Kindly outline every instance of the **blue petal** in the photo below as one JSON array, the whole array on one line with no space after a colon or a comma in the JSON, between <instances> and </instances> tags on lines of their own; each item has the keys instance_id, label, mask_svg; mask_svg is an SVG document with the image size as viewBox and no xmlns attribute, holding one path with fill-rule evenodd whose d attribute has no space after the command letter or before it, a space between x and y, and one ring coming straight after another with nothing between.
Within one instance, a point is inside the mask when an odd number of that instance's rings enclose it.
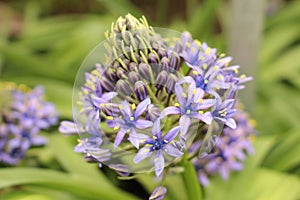
<instances>
[{"instance_id":1,"label":"blue petal","mask_svg":"<svg viewBox=\"0 0 300 200\"><path fill-rule=\"evenodd\" d=\"M148 157L154 152L152 151L151 151L150 147L144 147L140 149L137 154L134 158L134 160L133 158L134 163L138 163Z\"/></svg>"},{"instance_id":2,"label":"blue petal","mask_svg":"<svg viewBox=\"0 0 300 200\"><path fill-rule=\"evenodd\" d=\"M170 106L166 108L161 112L160 117L163 118L167 116L167 115L174 114L180 114L180 108L174 106Z\"/></svg>"},{"instance_id":3,"label":"blue petal","mask_svg":"<svg viewBox=\"0 0 300 200\"><path fill-rule=\"evenodd\" d=\"M160 118L157 118L154 122L152 129L152 135L153 135L159 138L160 140L161 136L161 131L160 122Z\"/></svg>"},{"instance_id":4,"label":"blue petal","mask_svg":"<svg viewBox=\"0 0 300 200\"><path fill-rule=\"evenodd\" d=\"M171 144L169 144L164 147L164 151L169 155L175 157L181 157L183 155L183 151L182 153L178 148Z\"/></svg>"},{"instance_id":5,"label":"blue petal","mask_svg":"<svg viewBox=\"0 0 300 200\"><path fill-rule=\"evenodd\" d=\"M164 158L161 152L159 151L158 151L155 156L154 161L154 165L156 176L158 177L162 174L164 167Z\"/></svg>"},{"instance_id":6,"label":"blue petal","mask_svg":"<svg viewBox=\"0 0 300 200\"><path fill-rule=\"evenodd\" d=\"M171 130L166 133L162 140L164 140L168 141L168 143L172 141L177 135L179 131L180 127L178 126L175 127L171 129Z\"/></svg>"},{"instance_id":7,"label":"blue petal","mask_svg":"<svg viewBox=\"0 0 300 200\"><path fill-rule=\"evenodd\" d=\"M114 98L114 97L118 95L118 93L116 92L107 92L109 93L105 93L100 97L107 102Z\"/></svg>"},{"instance_id":8,"label":"blue petal","mask_svg":"<svg viewBox=\"0 0 300 200\"><path fill-rule=\"evenodd\" d=\"M119 145L123 139L126 133L126 130L122 129L120 129L119 132L118 132L114 142L114 148L118 147Z\"/></svg>"},{"instance_id":9,"label":"blue petal","mask_svg":"<svg viewBox=\"0 0 300 200\"><path fill-rule=\"evenodd\" d=\"M186 102L186 100L183 96L183 92L184 94L183 88L178 84L176 84L175 87L175 91L177 98L177 99L179 103L179 104L184 105Z\"/></svg>"},{"instance_id":10,"label":"blue petal","mask_svg":"<svg viewBox=\"0 0 300 200\"><path fill-rule=\"evenodd\" d=\"M141 114L142 116L142 114L147 108L147 107L151 102L152 101L148 98L146 98L146 99L139 103L136 108L135 114L135 118L138 118Z\"/></svg>"},{"instance_id":11,"label":"blue petal","mask_svg":"<svg viewBox=\"0 0 300 200\"><path fill-rule=\"evenodd\" d=\"M195 110L202 110L207 109L213 106L214 104L215 106L216 100L214 99L204 99L202 103L198 103L196 106Z\"/></svg>"},{"instance_id":12,"label":"blue petal","mask_svg":"<svg viewBox=\"0 0 300 200\"><path fill-rule=\"evenodd\" d=\"M206 123L207 124L211 124L211 122L213 118L210 112L205 112L207 113L201 114L197 113L193 115L192 114L192 118L198 119Z\"/></svg>"},{"instance_id":13,"label":"blue petal","mask_svg":"<svg viewBox=\"0 0 300 200\"><path fill-rule=\"evenodd\" d=\"M121 102L122 106L122 110L121 110L124 115L127 116L125 115L129 116L132 116L132 113L130 108L129 105L128 101L125 100Z\"/></svg>"},{"instance_id":14,"label":"blue petal","mask_svg":"<svg viewBox=\"0 0 300 200\"><path fill-rule=\"evenodd\" d=\"M226 120L225 125L226 125L231 128L234 129L236 129L236 123L234 119L232 118L230 118Z\"/></svg>"},{"instance_id":15,"label":"blue petal","mask_svg":"<svg viewBox=\"0 0 300 200\"><path fill-rule=\"evenodd\" d=\"M181 135L185 135L186 134L189 127L191 123L190 117L189 117L186 115L182 115L180 118L179 122Z\"/></svg>"},{"instance_id":16,"label":"blue petal","mask_svg":"<svg viewBox=\"0 0 300 200\"><path fill-rule=\"evenodd\" d=\"M138 149L139 149L139 144L140 140L138 135L137 135L135 130L133 129L132 129L129 135L129 138L128 139L131 143L133 145Z\"/></svg>"},{"instance_id":17,"label":"blue petal","mask_svg":"<svg viewBox=\"0 0 300 200\"><path fill-rule=\"evenodd\" d=\"M135 124L138 129L143 129L151 127L153 124L151 121L142 119L138 119L136 122L136 124Z\"/></svg>"}]
</instances>

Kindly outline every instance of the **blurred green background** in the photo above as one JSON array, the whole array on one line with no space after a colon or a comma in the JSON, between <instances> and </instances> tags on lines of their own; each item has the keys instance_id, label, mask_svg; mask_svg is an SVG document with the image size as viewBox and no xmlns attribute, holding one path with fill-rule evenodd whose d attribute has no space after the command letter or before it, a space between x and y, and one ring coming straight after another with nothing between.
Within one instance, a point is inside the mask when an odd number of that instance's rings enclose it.
<instances>
[{"instance_id":1,"label":"blurred green background","mask_svg":"<svg viewBox=\"0 0 300 200\"><path fill-rule=\"evenodd\" d=\"M241 65L241 71L254 77L254 81L247 85L248 89L240 92L242 101L257 123L258 136L255 142L256 154L247 160L245 170L239 173L232 173L229 181L224 181L215 176L210 185L203 189L205 199L300 199L300 47L300 0L294 0L165 0L40 0L15 1L1 0L0 5L0 81L13 81L31 86L42 85L46 88L47 99L55 103L59 111L61 119L72 119L72 88L76 73L82 61L95 46L104 39L104 33L119 16L130 13L138 17L145 15L152 26L169 28L179 31L189 31L196 38L234 57L233 62ZM53 130L52 135L46 134L50 141L49 145L40 150L34 149L29 152L29 159L23 163L23 167L14 169L6 168L0 169L0 199L125 199L146 198L157 183L147 176L129 181L120 181L114 173L105 168L100 172L96 166L85 164L80 155L71 152L77 138L65 138ZM187 199L185 191L177 189L183 181L174 175L167 183L169 199Z\"/></svg>"}]
</instances>

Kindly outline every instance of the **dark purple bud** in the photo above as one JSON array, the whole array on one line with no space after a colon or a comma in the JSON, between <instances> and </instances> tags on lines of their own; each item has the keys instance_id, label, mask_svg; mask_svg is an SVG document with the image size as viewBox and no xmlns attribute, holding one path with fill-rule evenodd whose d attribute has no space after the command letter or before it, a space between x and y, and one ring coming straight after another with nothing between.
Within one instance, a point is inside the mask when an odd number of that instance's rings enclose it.
<instances>
[{"instance_id":1,"label":"dark purple bud","mask_svg":"<svg viewBox=\"0 0 300 200\"><path fill-rule=\"evenodd\" d=\"M179 70L180 66L181 62L180 64L181 61L179 56L176 52L172 52L172 54L170 60L170 68L177 70Z\"/></svg>"},{"instance_id":2,"label":"dark purple bud","mask_svg":"<svg viewBox=\"0 0 300 200\"><path fill-rule=\"evenodd\" d=\"M125 74L126 73L124 69L122 68L118 68L116 74L118 78L118 79L122 78Z\"/></svg>"},{"instance_id":3,"label":"dark purple bud","mask_svg":"<svg viewBox=\"0 0 300 200\"><path fill-rule=\"evenodd\" d=\"M159 58L157 57L158 56L153 53L151 53L148 55L148 59L149 63L158 63Z\"/></svg>"},{"instance_id":4,"label":"dark purple bud","mask_svg":"<svg viewBox=\"0 0 300 200\"><path fill-rule=\"evenodd\" d=\"M145 79L149 81L152 74L153 77L151 68L148 64L144 63L140 63L139 66L138 70L139 70L141 76Z\"/></svg>"},{"instance_id":5,"label":"dark purple bud","mask_svg":"<svg viewBox=\"0 0 300 200\"><path fill-rule=\"evenodd\" d=\"M109 91L113 91L114 87L114 84L110 81L104 76L103 75L100 79L99 77L99 81L101 85L105 90Z\"/></svg>"},{"instance_id":6,"label":"dark purple bud","mask_svg":"<svg viewBox=\"0 0 300 200\"><path fill-rule=\"evenodd\" d=\"M129 85L123 80L119 80L116 84L116 92L121 93L127 96L131 95L131 89Z\"/></svg>"},{"instance_id":7,"label":"dark purple bud","mask_svg":"<svg viewBox=\"0 0 300 200\"><path fill-rule=\"evenodd\" d=\"M115 103L106 103L103 105L101 105L101 108L104 114L106 114L108 116L118 116L120 113L119 105Z\"/></svg>"},{"instance_id":8,"label":"dark purple bud","mask_svg":"<svg viewBox=\"0 0 300 200\"><path fill-rule=\"evenodd\" d=\"M166 85L166 90L168 94L174 93L174 87L176 83L178 80L178 79L174 74L170 74L167 80Z\"/></svg>"},{"instance_id":9,"label":"dark purple bud","mask_svg":"<svg viewBox=\"0 0 300 200\"><path fill-rule=\"evenodd\" d=\"M156 88L159 89L163 88L165 85L167 81L168 75L169 74L165 71L161 71L158 75L156 79Z\"/></svg>"},{"instance_id":10,"label":"dark purple bud","mask_svg":"<svg viewBox=\"0 0 300 200\"><path fill-rule=\"evenodd\" d=\"M115 82L117 77L114 69L112 68L108 68L104 73L107 78L112 82Z\"/></svg>"},{"instance_id":11,"label":"dark purple bud","mask_svg":"<svg viewBox=\"0 0 300 200\"><path fill-rule=\"evenodd\" d=\"M157 53L158 53L159 57L161 58L167 56L167 50L162 48L160 48Z\"/></svg>"},{"instance_id":12,"label":"dark purple bud","mask_svg":"<svg viewBox=\"0 0 300 200\"><path fill-rule=\"evenodd\" d=\"M147 108L146 117L149 121L149 119L154 122L160 115L160 111L158 107L154 106L153 104L149 104Z\"/></svg>"},{"instance_id":13,"label":"dark purple bud","mask_svg":"<svg viewBox=\"0 0 300 200\"><path fill-rule=\"evenodd\" d=\"M130 71L132 72L129 72L128 76L128 80L129 80L131 84L135 84L136 82L140 80L138 73L134 71Z\"/></svg>"},{"instance_id":14,"label":"dark purple bud","mask_svg":"<svg viewBox=\"0 0 300 200\"><path fill-rule=\"evenodd\" d=\"M139 81L135 83L134 87L134 91L137 97L140 101L142 101L147 98L148 94L148 93L145 83L141 81Z\"/></svg>"},{"instance_id":15,"label":"dark purple bud","mask_svg":"<svg viewBox=\"0 0 300 200\"><path fill-rule=\"evenodd\" d=\"M169 65L169 59L167 57L163 57L161 60L160 64L161 66L161 70L169 71L169 67L170 63Z\"/></svg>"}]
</instances>

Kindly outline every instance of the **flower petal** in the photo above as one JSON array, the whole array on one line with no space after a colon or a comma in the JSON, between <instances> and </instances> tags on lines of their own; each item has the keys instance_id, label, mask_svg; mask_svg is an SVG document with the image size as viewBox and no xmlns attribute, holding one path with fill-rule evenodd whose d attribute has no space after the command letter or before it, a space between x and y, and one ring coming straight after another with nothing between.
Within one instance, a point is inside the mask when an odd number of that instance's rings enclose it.
<instances>
[{"instance_id":1,"label":"flower petal","mask_svg":"<svg viewBox=\"0 0 300 200\"><path fill-rule=\"evenodd\" d=\"M182 115L180 118L179 122L181 135L185 135L186 134L189 127L191 123L190 117L189 117L186 115Z\"/></svg>"},{"instance_id":2,"label":"flower petal","mask_svg":"<svg viewBox=\"0 0 300 200\"><path fill-rule=\"evenodd\" d=\"M131 129L131 131L129 135L128 139L131 143L133 145L138 149L139 149L139 144L140 140L138 135L137 135L135 130L133 129Z\"/></svg>"},{"instance_id":3,"label":"flower petal","mask_svg":"<svg viewBox=\"0 0 300 200\"><path fill-rule=\"evenodd\" d=\"M151 102L150 98L147 98L145 99L137 105L136 110L134 116L135 114L135 118L138 118L141 114L142 116L142 114L147 108L147 107Z\"/></svg>"},{"instance_id":4,"label":"flower petal","mask_svg":"<svg viewBox=\"0 0 300 200\"><path fill-rule=\"evenodd\" d=\"M171 142L178 134L180 128L181 127L177 126L171 129L171 130L166 133L162 140L167 140L165 141Z\"/></svg>"},{"instance_id":5,"label":"flower petal","mask_svg":"<svg viewBox=\"0 0 300 200\"><path fill-rule=\"evenodd\" d=\"M213 106L214 104L215 106L216 100L214 99L204 99L201 103L197 104L195 110L202 110L207 109Z\"/></svg>"},{"instance_id":6,"label":"flower petal","mask_svg":"<svg viewBox=\"0 0 300 200\"><path fill-rule=\"evenodd\" d=\"M100 97L107 102L108 102L116 96L119 94L116 92L107 92L109 93L105 93Z\"/></svg>"},{"instance_id":7,"label":"flower petal","mask_svg":"<svg viewBox=\"0 0 300 200\"><path fill-rule=\"evenodd\" d=\"M183 152L182 152L176 147L172 144L169 144L164 147L164 151L169 155L175 157L181 157L183 154Z\"/></svg>"},{"instance_id":8,"label":"flower petal","mask_svg":"<svg viewBox=\"0 0 300 200\"><path fill-rule=\"evenodd\" d=\"M152 134L157 137L160 138L161 138L161 129L160 122L160 118L157 118L154 122L152 129Z\"/></svg>"},{"instance_id":9,"label":"flower petal","mask_svg":"<svg viewBox=\"0 0 300 200\"><path fill-rule=\"evenodd\" d=\"M226 125L231 128L234 129L236 129L236 123L234 119L232 118L230 118L226 120L225 125Z\"/></svg>"},{"instance_id":10,"label":"flower petal","mask_svg":"<svg viewBox=\"0 0 300 200\"><path fill-rule=\"evenodd\" d=\"M148 157L154 152L152 151L151 151L150 147L144 147L140 149L137 154L134 158L133 160L136 164Z\"/></svg>"},{"instance_id":11,"label":"flower petal","mask_svg":"<svg viewBox=\"0 0 300 200\"><path fill-rule=\"evenodd\" d=\"M120 129L119 132L118 132L114 142L114 147L115 149L118 145L119 147L119 145L123 139L126 133L126 130L122 129Z\"/></svg>"},{"instance_id":12,"label":"flower petal","mask_svg":"<svg viewBox=\"0 0 300 200\"><path fill-rule=\"evenodd\" d=\"M170 106L166 108L161 112L160 117L163 118L167 116L167 115L174 114L180 114L180 108L174 106Z\"/></svg>"},{"instance_id":13,"label":"flower petal","mask_svg":"<svg viewBox=\"0 0 300 200\"><path fill-rule=\"evenodd\" d=\"M149 198L149 200L160 200L164 199L164 198L166 195L167 189L165 187L159 186L154 189L156 190L154 190Z\"/></svg>"},{"instance_id":14,"label":"flower petal","mask_svg":"<svg viewBox=\"0 0 300 200\"><path fill-rule=\"evenodd\" d=\"M142 119L138 119L136 122L136 124L135 124L138 129L143 129L151 127L153 124L151 121Z\"/></svg>"},{"instance_id":15,"label":"flower petal","mask_svg":"<svg viewBox=\"0 0 300 200\"><path fill-rule=\"evenodd\" d=\"M122 108L121 110L124 115L127 116L125 115L132 116L132 114L128 101L125 100L121 102Z\"/></svg>"},{"instance_id":16,"label":"flower petal","mask_svg":"<svg viewBox=\"0 0 300 200\"><path fill-rule=\"evenodd\" d=\"M164 167L164 158L161 152L159 151L157 151L154 159L154 165L156 176L158 177L162 174Z\"/></svg>"},{"instance_id":17,"label":"flower petal","mask_svg":"<svg viewBox=\"0 0 300 200\"><path fill-rule=\"evenodd\" d=\"M211 122L213 118L210 112L205 112L207 113L201 114L197 113L193 115L192 114L192 118L198 119L206 123L207 124L211 124Z\"/></svg>"},{"instance_id":18,"label":"flower petal","mask_svg":"<svg viewBox=\"0 0 300 200\"><path fill-rule=\"evenodd\" d=\"M176 84L175 87L175 93L177 97L177 101L178 99L179 104L184 105L186 102L186 100L183 96L184 92L183 89L180 84Z\"/></svg>"}]
</instances>

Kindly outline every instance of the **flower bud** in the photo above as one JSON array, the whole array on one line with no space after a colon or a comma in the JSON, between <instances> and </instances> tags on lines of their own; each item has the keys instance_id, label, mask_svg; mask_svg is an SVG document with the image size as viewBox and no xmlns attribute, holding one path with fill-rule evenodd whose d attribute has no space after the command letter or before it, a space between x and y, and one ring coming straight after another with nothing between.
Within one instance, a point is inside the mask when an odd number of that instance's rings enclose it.
<instances>
[{"instance_id":1,"label":"flower bud","mask_svg":"<svg viewBox=\"0 0 300 200\"><path fill-rule=\"evenodd\" d=\"M165 85L167 81L168 75L169 74L165 71L161 71L158 75L156 79L156 88L159 89L163 88Z\"/></svg>"},{"instance_id":2,"label":"flower bud","mask_svg":"<svg viewBox=\"0 0 300 200\"><path fill-rule=\"evenodd\" d=\"M179 70L180 66L180 62L181 62L180 58L178 54L174 52L172 52L170 60L170 68L171 68L175 70Z\"/></svg>"},{"instance_id":3,"label":"flower bud","mask_svg":"<svg viewBox=\"0 0 300 200\"><path fill-rule=\"evenodd\" d=\"M169 59L167 57L163 57L161 60L160 64L161 66L161 70L169 71Z\"/></svg>"},{"instance_id":4,"label":"flower bud","mask_svg":"<svg viewBox=\"0 0 300 200\"><path fill-rule=\"evenodd\" d=\"M146 117L146 119L150 120L149 119L154 122L160 115L160 111L158 107L154 106L153 104L149 104L147 108Z\"/></svg>"},{"instance_id":5,"label":"flower bud","mask_svg":"<svg viewBox=\"0 0 300 200\"><path fill-rule=\"evenodd\" d=\"M174 93L174 87L178 79L174 74L170 74L167 80L166 85L166 90L168 94Z\"/></svg>"},{"instance_id":6,"label":"flower bud","mask_svg":"<svg viewBox=\"0 0 300 200\"><path fill-rule=\"evenodd\" d=\"M105 76L101 76L101 78L99 78L99 81L101 85L104 89L108 91L112 91L114 87L113 83L106 78Z\"/></svg>"},{"instance_id":7,"label":"flower bud","mask_svg":"<svg viewBox=\"0 0 300 200\"><path fill-rule=\"evenodd\" d=\"M148 64L144 63L140 63L139 66L139 71L141 76L148 81L150 80L151 75L153 76L151 68Z\"/></svg>"},{"instance_id":8,"label":"flower bud","mask_svg":"<svg viewBox=\"0 0 300 200\"><path fill-rule=\"evenodd\" d=\"M135 84L136 82L140 80L138 73L134 71L130 71L132 72L129 72L128 76L128 80L129 80L131 84Z\"/></svg>"},{"instance_id":9,"label":"flower bud","mask_svg":"<svg viewBox=\"0 0 300 200\"><path fill-rule=\"evenodd\" d=\"M157 55L153 54L155 53L151 53L148 55L148 59L149 63L158 63L158 59Z\"/></svg>"},{"instance_id":10,"label":"flower bud","mask_svg":"<svg viewBox=\"0 0 300 200\"><path fill-rule=\"evenodd\" d=\"M134 91L137 97L140 101L142 101L147 98L148 93L147 90L145 83L141 81L137 81L134 86Z\"/></svg>"},{"instance_id":11,"label":"flower bud","mask_svg":"<svg viewBox=\"0 0 300 200\"><path fill-rule=\"evenodd\" d=\"M155 188L155 189L149 198L149 200L160 200L164 199L164 198L166 195L167 189L165 187L159 186Z\"/></svg>"},{"instance_id":12,"label":"flower bud","mask_svg":"<svg viewBox=\"0 0 300 200\"><path fill-rule=\"evenodd\" d=\"M126 95L126 96L131 95L131 89L129 85L125 81L121 79L122 80L119 80L116 84L116 91L119 93Z\"/></svg>"}]
</instances>

